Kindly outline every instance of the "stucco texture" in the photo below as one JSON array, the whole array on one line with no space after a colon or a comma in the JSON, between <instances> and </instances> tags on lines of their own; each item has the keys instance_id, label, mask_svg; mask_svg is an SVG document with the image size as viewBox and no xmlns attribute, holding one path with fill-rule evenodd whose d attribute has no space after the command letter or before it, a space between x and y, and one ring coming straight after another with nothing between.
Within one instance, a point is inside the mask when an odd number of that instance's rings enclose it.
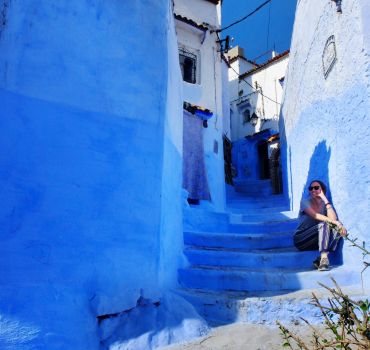
<instances>
[{"instance_id":1,"label":"stucco texture","mask_svg":"<svg viewBox=\"0 0 370 350\"><path fill-rule=\"evenodd\" d=\"M370 82L369 75L369 32L366 28L368 20L364 15L369 7L364 0L342 2L342 14L336 12L335 3L331 1L311 0L301 0L298 4L292 42L280 127L282 138L285 173L285 191L291 201L293 209L298 210L301 198L307 194L307 188L311 179L322 179L328 186L333 202L341 220L349 230L350 236L359 238L359 243L363 240L370 244L370 159L369 155L370 137L370 126L368 115L370 110L369 97ZM322 58L327 39L333 35L335 39L336 51L336 62L325 79ZM360 251L345 243L344 248L344 263L359 271L363 267Z\"/></svg>"},{"instance_id":2,"label":"stucco texture","mask_svg":"<svg viewBox=\"0 0 370 350\"><path fill-rule=\"evenodd\" d=\"M140 297L155 302L160 298L163 287L176 285L176 273L182 254L181 199L181 166L182 100L180 88L168 87L172 84L179 86L180 76L171 4L168 0L119 2L89 1L21 1L7 1L6 20L1 28L0 45L0 196L2 205L0 211L0 349L99 349L99 333L97 316L135 308Z\"/></svg>"}]
</instances>

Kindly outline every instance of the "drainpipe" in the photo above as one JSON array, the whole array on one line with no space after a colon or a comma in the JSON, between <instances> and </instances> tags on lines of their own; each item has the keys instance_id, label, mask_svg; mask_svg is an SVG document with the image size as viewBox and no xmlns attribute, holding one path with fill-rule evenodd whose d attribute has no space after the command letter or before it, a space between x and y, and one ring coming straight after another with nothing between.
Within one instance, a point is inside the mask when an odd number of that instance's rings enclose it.
<instances>
[{"instance_id":1,"label":"drainpipe","mask_svg":"<svg viewBox=\"0 0 370 350\"><path fill-rule=\"evenodd\" d=\"M257 81L256 80L255 87L256 85L256 90L259 90L261 95L262 101L262 115L264 119L265 116L264 100L264 98L263 91L261 86L259 86Z\"/></svg>"},{"instance_id":2,"label":"drainpipe","mask_svg":"<svg viewBox=\"0 0 370 350\"><path fill-rule=\"evenodd\" d=\"M207 31L206 29L203 33L203 35L201 40L201 44L202 46L204 42L206 37Z\"/></svg>"},{"instance_id":3,"label":"drainpipe","mask_svg":"<svg viewBox=\"0 0 370 350\"><path fill-rule=\"evenodd\" d=\"M275 101L276 112L276 116L279 117L278 105L277 100L277 79L275 79L275 99L276 103Z\"/></svg>"}]
</instances>

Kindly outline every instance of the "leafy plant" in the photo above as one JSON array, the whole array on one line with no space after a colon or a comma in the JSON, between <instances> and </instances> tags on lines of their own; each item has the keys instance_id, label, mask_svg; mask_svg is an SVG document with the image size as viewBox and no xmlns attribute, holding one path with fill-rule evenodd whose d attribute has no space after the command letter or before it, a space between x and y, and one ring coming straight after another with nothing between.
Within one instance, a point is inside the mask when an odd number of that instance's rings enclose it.
<instances>
[{"instance_id":1,"label":"leafy plant","mask_svg":"<svg viewBox=\"0 0 370 350\"><path fill-rule=\"evenodd\" d=\"M329 292L328 305L321 302L314 292L312 295L312 300L311 304L319 309L324 319L324 330L313 327L306 319L301 319L312 329L312 336L309 343L278 322L277 323L284 339L283 347L293 350L297 349L302 350L340 349L351 350L370 350L370 300L355 300L344 293L333 277L334 289L320 283L319 284ZM365 242L361 245L357 243L357 239L350 239L348 236L344 238L353 244L351 245L361 250L364 259L370 254L366 247ZM364 268L362 273L369 267L370 263L364 260Z\"/></svg>"}]
</instances>

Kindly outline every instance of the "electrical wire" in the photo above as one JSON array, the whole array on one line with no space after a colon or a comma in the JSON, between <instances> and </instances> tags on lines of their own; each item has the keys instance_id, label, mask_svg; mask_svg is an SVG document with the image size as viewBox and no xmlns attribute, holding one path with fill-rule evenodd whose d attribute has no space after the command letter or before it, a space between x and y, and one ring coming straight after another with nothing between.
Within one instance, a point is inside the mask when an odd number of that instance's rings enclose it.
<instances>
[{"instance_id":1,"label":"electrical wire","mask_svg":"<svg viewBox=\"0 0 370 350\"><path fill-rule=\"evenodd\" d=\"M273 102L279 105L281 105L282 104L274 100L262 93L263 92L257 89L246 80L243 77L242 80L256 92L260 94L264 97ZM229 66L237 75L240 80L241 75L230 65Z\"/></svg>"},{"instance_id":2,"label":"electrical wire","mask_svg":"<svg viewBox=\"0 0 370 350\"><path fill-rule=\"evenodd\" d=\"M263 94L262 91L259 90L252 86L248 81L243 78L241 79L248 85L256 92L260 94L264 97L273 102L279 105L281 105L282 104L278 102ZM241 75L230 65L229 66L237 75L240 80ZM219 34L220 33L216 32L217 40L218 38L217 42L220 42L220 39ZM220 53L221 55L221 59L223 56L226 61L227 61L226 57L224 56L222 50Z\"/></svg>"},{"instance_id":3,"label":"electrical wire","mask_svg":"<svg viewBox=\"0 0 370 350\"><path fill-rule=\"evenodd\" d=\"M269 43L270 29L271 13L271 6L272 2L270 2L269 7L268 18L267 33L266 46L266 50L269 50Z\"/></svg>"},{"instance_id":4,"label":"electrical wire","mask_svg":"<svg viewBox=\"0 0 370 350\"><path fill-rule=\"evenodd\" d=\"M272 102L276 103L276 104L280 105L282 104L278 102L267 96L261 91L257 89L251 84L243 78L241 79L248 85L256 92L260 94L261 94L261 96L265 97ZM240 79L241 75L229 64L229 67L235 72L239 79ZM216 33L218 40L220 40L218 33ZM221 54L222 55L223 55L222 51Z\"/></svg>"},{"instance_id":5,"label":"electrical wire","mask_svg":"<svg viewBox=\"0 0 370 350\"><path fill-rule=\"evenodd\" d=\"M257 12L266 5L272 1L273 0L266 0L265 2L260 5L254 10L253 11L242 18L238 20L223 28L216 30L214 31L218 33L219 33L239 23L243 21ZM211 32L213 32L212 30Z\"/></svg>"}]
</instances>

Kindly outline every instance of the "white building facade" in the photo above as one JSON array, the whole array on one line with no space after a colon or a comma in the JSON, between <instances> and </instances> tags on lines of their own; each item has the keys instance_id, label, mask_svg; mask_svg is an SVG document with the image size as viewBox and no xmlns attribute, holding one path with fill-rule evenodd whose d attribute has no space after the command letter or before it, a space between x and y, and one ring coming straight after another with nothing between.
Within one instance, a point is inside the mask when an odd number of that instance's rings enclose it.
<instances>
[{"instance_id":1,"label":"white building facade","mask_svg":"<svg viewBox=\"0 0 370 350\"><path fill-rule=\"evenodd\" d=\"M235 47L229 54L229 87L231 122L231 138L233 142L247 136L268 129L278 132L278 122L283 92L284 79L289 59L289 51L279 54L273 53L272 58L263 64L257 64L246 59L239 47Z\"/></svg>"},{"instance_id":2,"label":"white building facade","mask_svg":"<svg viewBox=\"0 0 370 350\"><path fill-rule=\"evenodd\" d=\"M225 72L227 64L221 59L220 46L215 30L220 29L221 17L221 2L217 0L174 0L174 11L176 30L178 40L180 65L183 77L183 95L184 103L196 108L209 111L212 115L203 129L203 140L205 163L210 195L210 202L215 208L223 209L225 200L224 171L223 140L223 135L229 133L228 127L229 123L224 123L224 112L228 113L228 109L223 107L223 100L227 100L223 94L223 79L227 84Z\"/></svg>"}]
</instances>

